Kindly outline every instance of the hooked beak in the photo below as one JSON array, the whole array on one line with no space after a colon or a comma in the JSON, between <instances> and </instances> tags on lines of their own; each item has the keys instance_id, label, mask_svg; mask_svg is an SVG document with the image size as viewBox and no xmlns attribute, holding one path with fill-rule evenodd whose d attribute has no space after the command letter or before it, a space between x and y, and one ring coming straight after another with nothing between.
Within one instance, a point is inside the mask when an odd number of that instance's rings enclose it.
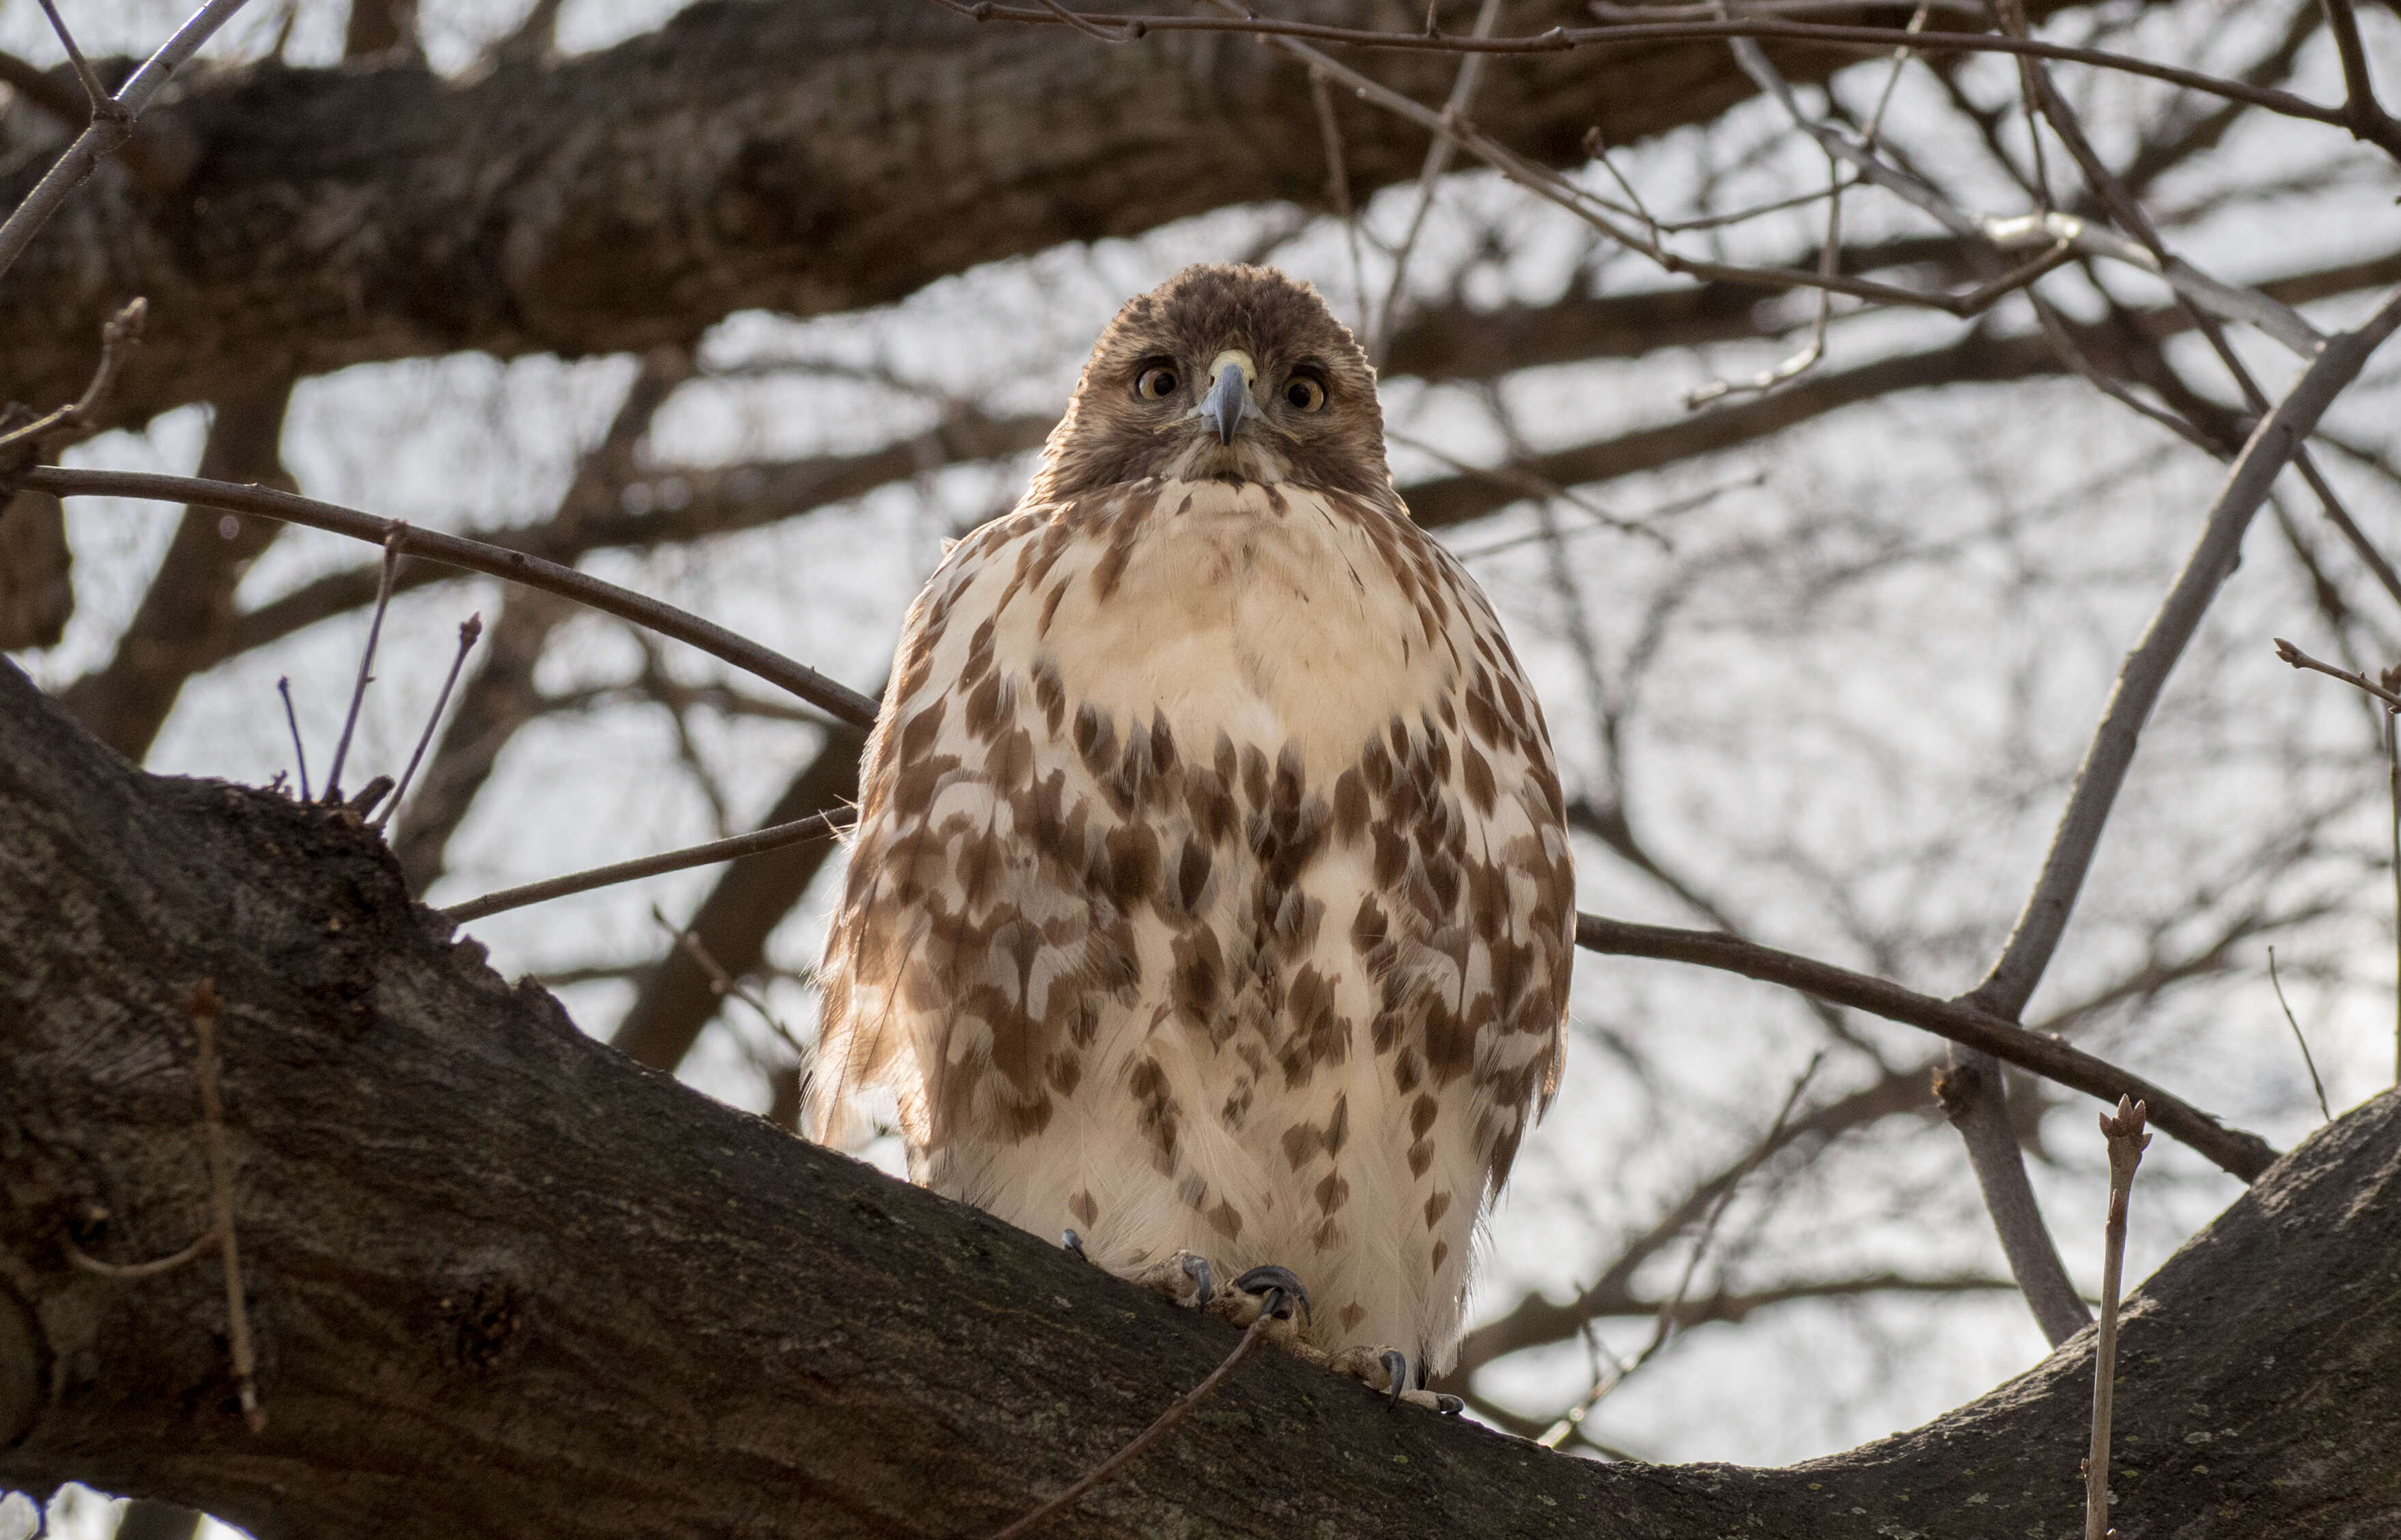
<instances>
[{"instance_id":1,"label":"hooked beak","mask_svg":"<svg viewBox=\"0 0 2401 1540\"><path fill-rule=\"evenodd\" d=\"M1200 415L1214 424L1221 444L1229 446L1249 404L1246 373L1239 360L1227 359L1223 363L1200 407Z\"/></svg>"}]
</instances>

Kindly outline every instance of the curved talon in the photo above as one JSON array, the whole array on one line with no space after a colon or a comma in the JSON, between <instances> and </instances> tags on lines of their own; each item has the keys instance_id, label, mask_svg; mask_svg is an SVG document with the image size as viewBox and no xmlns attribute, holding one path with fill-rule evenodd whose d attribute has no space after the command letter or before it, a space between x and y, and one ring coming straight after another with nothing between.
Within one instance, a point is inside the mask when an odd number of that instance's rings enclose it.
<instances>
[{"instance_id":1,"label":"curved talon","mask_svg":"<svg viewBox=\"0 0 2401 1540\"><path fill-rule=\"evenodd\" d=\"M1436 1393L1437 1408L1440 1414L1449 1416L1462 1415L1465 1409L1464 1400L1458 1396L1446 1393Z\"/></svg>"},{"instance_id":2,"label":"curved talon","mask_svg":"<svg viewBox=\"0 0 2401 1540\"><path fill-rule=\"evenodd\" d=\"M1296 1300L1304 1318L1310 1313L1310 1302L1307 1290L1294 1272L1281 1266L1267 1265L1253 1268L1234 1280L1233 1287L1245 1293L1264 1296L1263 1312L1283 1318L1291 1315L1290 1305Z\"/></svg>"},{"instance_id":3,"label":"curved talon","mask_svg":"<svg viewBox=\"0 0 2401 1540\"><path fill-rule=\"evenodd\" d=\"M1080 1236L1077 1231L1071 1228L1063 1231L1062 1246L1089 1263L1090 1259Z\"/></svg>"},{"instance_id":4,"label":"curved talon","mask_svg":"<svg viewBox=\"0 0 2401 1540\"><path fill-rule=\"evenodd\" d=\"M1379 1360L1388 1376L1387 1399L1388 1409L1396 1409L1401 1404L1402 1392L1409 1385L1409 1372L1407 1360L1405 1354L1394 1349L1388 1349L1381 1354Z\"/></svg>"},{"instance_id":5,"label":"curved talon","mask_svg":"<svg viewBox=\"0 0 2401 1540\"><path fill-rule=\"evenodd\" d=\"M1197 1292L1191 1308L1198 1310L1206 1308L1214 1297L1216 1292L1212 1267L1206 1258L1196 1255L1187 1255L1183 1261L1184 1272L1196 1285Z\"/></svg>"}]
</instances>

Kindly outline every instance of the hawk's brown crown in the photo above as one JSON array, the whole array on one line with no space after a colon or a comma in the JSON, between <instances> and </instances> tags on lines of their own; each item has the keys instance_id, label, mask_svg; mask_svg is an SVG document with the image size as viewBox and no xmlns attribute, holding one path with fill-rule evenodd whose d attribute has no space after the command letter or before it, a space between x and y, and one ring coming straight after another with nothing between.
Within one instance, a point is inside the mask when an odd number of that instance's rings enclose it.
<instances>
[{"instance_id":1,"label":"hawk's brown crown","mask_svg":"<svg viewBox=\"0 0 2401 1540\"><path fill-rule=\"evenodd\" d=\"M1350 330L1335 318L1314 288L1269 267L1194 265L1126 305L1099 337L1066 413L1049 439L1033 490L1037 500L1059 501L1104 487L1176 474L1189 477L1272 480L1393 501L1373 369ZM1228 350L1247 353L1257 368L1252 393L1259 410L1232 447L1219 445L1209 423L1188 414L1210 384L1205 372ZM1172 371L1173 388L1148 398L1139 390L1146 373L1161 366ZM1324 390L1323 403L1306 410L1309 392L1295 381L1312 380Z\"/></svg>"}]
</instances>

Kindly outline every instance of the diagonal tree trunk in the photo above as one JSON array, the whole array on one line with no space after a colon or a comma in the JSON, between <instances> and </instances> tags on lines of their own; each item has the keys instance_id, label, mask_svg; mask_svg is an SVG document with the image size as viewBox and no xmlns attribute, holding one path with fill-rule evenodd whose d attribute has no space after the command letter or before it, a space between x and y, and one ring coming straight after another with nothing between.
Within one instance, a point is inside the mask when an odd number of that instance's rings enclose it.
<instances>
[{"instance_id":1,"label":"diagonal tree trunk","mask_svg":"<svg viewBox=\"0 0 2401 1540\"><path fill-rule=\"evenodd\" d=\"M410 903L388 852L343 815L223 783L155 778L125 765L4 665L0 673L0 1482L43 1491L69 1478L207 1508L260 1535L947 1537L988 1533L1121 1444L1231 1347L1231 1328L1171 1309L1034 1238L714 1104L583 1037L538 987L504 984L441 919ZM1792 1470L1590 1464L1449 1419L1392 1413L1362 1388L1273 1353L1252 1360L1175 1435L1048 1530L1052 1535L1801 1536L2060 1535L2075 1527L2092 1367L2087 1333L2016 1381L1921 1429ZM2387 1093L2289 1154L2156 1274L2130 1304L2120 1356L2116 1528L2126 1540L2380 1534L2401 1508L2401 1329L2391 1261L2401 1250L2401 1096ZM254 1435L230 1409L226 1296L215 1256L153 1278L104 1279L69 1264L68 1244L115 1263L172 1254L208 1225L185 991L215 981L245 1297L268 1423Z\"/></svg>"}]
</instances>

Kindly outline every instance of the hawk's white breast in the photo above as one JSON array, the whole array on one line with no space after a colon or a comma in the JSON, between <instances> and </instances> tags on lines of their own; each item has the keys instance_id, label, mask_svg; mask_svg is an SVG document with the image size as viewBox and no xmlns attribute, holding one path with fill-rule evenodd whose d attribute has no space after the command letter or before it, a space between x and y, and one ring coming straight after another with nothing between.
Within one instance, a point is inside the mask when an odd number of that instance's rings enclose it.
<instances>
[{"instance_id":1,"label":"hawk's white breast","mask_svg":"<svg viewBox=\"0 0 2401 1540\"><path fill-rule=\"evenodd\" d=\"M1234 1270L1275 1262L1297 1271L1316 1297L1311 1334L1326 1346L1393 1345L1442 1365L1455 1344L1475 1225L1555 1066L1573 917L1569 858L1543 724L1491 612L1462 570L1393 507L1255 482L1163 481L1108 488L1061 507L1031 505L962 541L913 609L870 760L850 888L829 942L821 1108L863 1078L895 1080L918 1178L1045 1236L1076 1227L1097 1261L1126 1273L1184 1248Z\"/></svg>"}]
</instances>

